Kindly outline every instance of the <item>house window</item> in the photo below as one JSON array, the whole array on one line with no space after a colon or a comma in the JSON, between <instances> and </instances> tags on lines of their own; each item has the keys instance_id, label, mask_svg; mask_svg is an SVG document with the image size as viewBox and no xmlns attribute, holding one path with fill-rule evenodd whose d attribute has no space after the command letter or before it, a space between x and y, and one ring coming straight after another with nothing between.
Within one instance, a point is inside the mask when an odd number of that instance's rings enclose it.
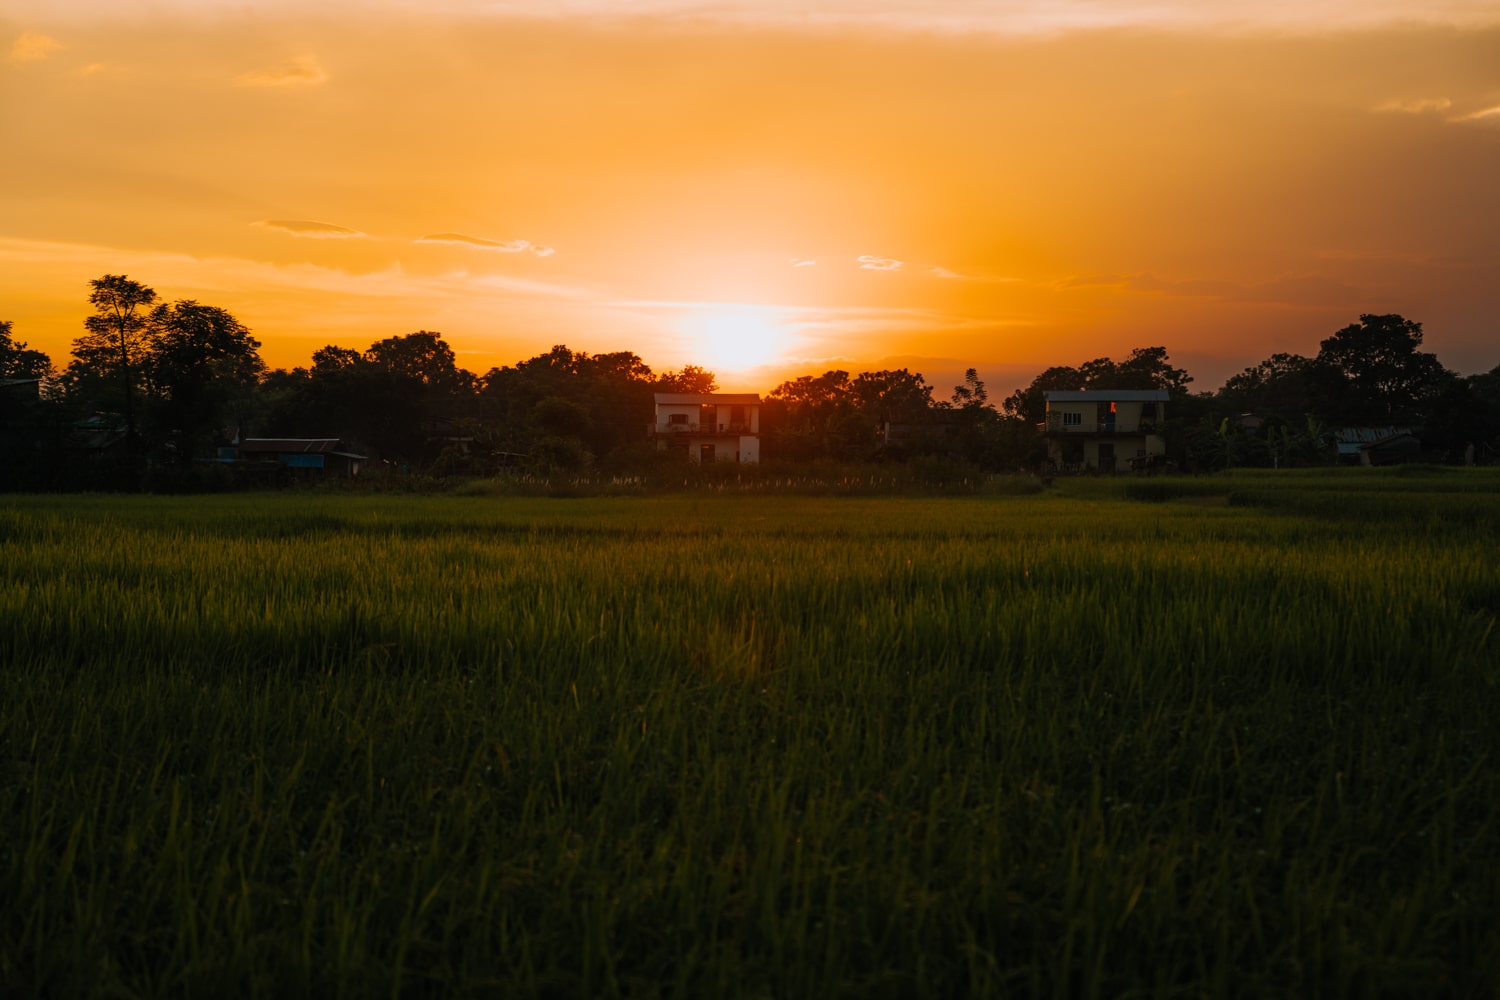
<instances>
[{"instance_id":1,"label":"house window","mask_svg":"<svg viewBox=\"0 0 1500 1000\"><path fill-rule=\"evenodd\" d=\"M1064 427L1073 426L1081 426L1082 422L1082 414L1079 412L1064 412L1062 415L1063 419L1062 422Z\"/></svg>"},{"instance_id":2,"label":"house window","mask_svg":"<svg viewBox=\"0 0 1500 1000\"><path fill-rule=\"evenodd\" d=\"M688 421L688 415L683 413L673 413L668 416L668 425L687 425Z\"/></svg>"}]
</instances>

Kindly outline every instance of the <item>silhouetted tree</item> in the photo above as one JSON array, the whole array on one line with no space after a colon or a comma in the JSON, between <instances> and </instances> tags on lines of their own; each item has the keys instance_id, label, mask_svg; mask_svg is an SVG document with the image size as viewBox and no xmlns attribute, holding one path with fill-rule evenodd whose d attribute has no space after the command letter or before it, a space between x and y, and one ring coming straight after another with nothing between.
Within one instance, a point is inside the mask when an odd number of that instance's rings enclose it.
<instances>
[{"instance_id":1,"label":"silhouetted tree","mask_svg":"<svg viewBox=\"0 0 1500 1000\"><path fill-rule=\"evenodd\" d=\"M591 457L602 458L618 452L641 451L654 411L653 394L658 391L685 392L713 391L714 375L693 365L658 378L636 353L625 351L589 355L556 344L550 351L510 366L492 369L480 380L479 405L489 438L497 449L532 454L542 436L566 440L567 436L544 434L533 418L539 403L550 398L575 404L588 418L576 437L582 450L581 457L549 445L557 454L555 465Z\"/></svg>"},{"instance_id":2,"label":"silhouetted tree","mask_svg":"<svg viewBox=\"0 0 1500 1000\"><path fill-rule=\"evenodd\" d=\"M128 450L133 457L138 444L137 401L143 387L146 345L149 329L145 310L157 301L154 290L123 275L107 275L91 281L89 301L96 313L85 320L86 334L73 342L73 357L64 374L70 397L84 399L104 409L119 408L125 420Z\"/></svg>"},{"instance_id":3,"label":"silhouetted tree","mask_svg":"<svg viewBox=\"0 0 1500 1000\"><path fill-rule=\"evenodd\" d=\"M362 422L371 405L363 372L365 364L361 351L327 345L313 352L311 368L280 369L269 372L262 378L260 392L262 415L255 430L256 435L287 437L308 436L334 436L346 439L362 447L366 446Z\"/></svg>"},{"instance_id":4,"label":"silhouetted tree","mask_svg":"<svg viewBox=\"0 0 1500 1000\"><path fill-rule=\"evenodd\" d=\"M952 406L959 408L988 408L988 394L984 382L979 379L975 368L968 368L965 373L965 382L961 385L955 386L951 398Z\"/></svg>"},{"instance_id":5,"label":"silhouetted tree","mask_svg":"<svg viewBox=\"0 0 1500 1000\"><path fill-rule=\"evenodd\" d=\"M1175 401L1188 392L1187 385L1194 380L1185 369L1175 367L1170 364L1166 347L1156 346L1136 349L1116 367L1116 379L1121 383L1116 386L1100 386L1100 388L1145 389L1167 390Z\"/></svg>"},{"instance_id":6,"label":"silhouetted tree","mask_svg":"<svg viewBox=\"0 0 1500 1000\"><path fill-rule=\"evenodd\" d=\"M403 388L417 385L442 393L450 393L465 387L473 378L458 369L454 352L440 334L423 330L404 336L393 336L374 343L364 354L364 360L376 369L394 377Z\"/></svg>"},{"instance_id":7,"label":"silhouetted tree","mask_svg":"<svg viewBox=\"0 0 1500 1000\"><path fill-rule=\"evenodd\" d=\"M1235 414L1253 413L1269 421L1285 425L1300 424L1312 409L1313 380L1311 359L1296 354L1276 353L1269 358L1228 379L1218 395L1225 408Z\"/></svg>"},{"instance_id":8,"label":"silhouetted tree","mask_svg":"<svg viewBox=\"0 0 1500 1000\"><path fill-rule=\"evenodd\" d=\"M921 373L915 373L902 369L859 373L849 386L856 407L880 424L901 423L922 423L929 416L934 404L932 397L933 387L927 383Z\"/></svg>"},{"instance_id":9,"label":"silhouetted tree","mask_svg":"<svg viewBox=\"0 0 1500 1000\"><path fill-rule=\"evenodd\" d=\"M1475 451L1466 455L1480 461L1500 455L1500 364L1488 372L1472 375L1465 379L1472 405L1468 415L1472 428L1472 436L1465 446L1471 443L1475 445Z\"/></svg>"},{"instance_id":10,"label":"silhouetted tree","mask_svg":"<svg viewBox=\"0 0 1500 1000\"><path fill-rule=\"evenodd\" d=\"M0 378L31 379L46 379L54 373L51 359L43 352L29 349L26 343L14 341L12 334L12 321L0 321Z\"/></svg>"},{"instance_id":11,"label":"silhouetted tree","mask_svg":"<svg viewBox=\"0 0 1500 1000\"><path fill-rule=\"evenodd\" d=\"M60 464L56 460L61 451L64 423L58 406L51 401L24 388L0 392L0 489L43 489L57 487ZM49 379L53 373L51 361L45 353L30 349L12 338L12 323L0 320L0 379Z\"/></svg>"},{"instance_id":12,"label":"silhouetted tree","mask_svg":"<svg viewBox=\"0 0 1500 1000\"><path fill-rule=\"evenodd\" d=\"M1319 416L1339 426L1377 426L1421 424L1427 404L1457 375L1444 369L1434 354L1418 350L1422 342L1422 325L1396 314L1380 315L1367 314L1322 342L1311 369L1315 405Z\"/></svg>"},{"instance_id":13,"label":"silhouetted tree","mask_svg":"<svg viewBox=\"0 0 1500 1000\"><path fill-rule=\"evenodd\" d=\"M356 369L365 358L359 351L337 347L333 345L326 345L313 353L311 374L318 377L323 377L350 372Z\"/></svg>"},{"instance_id":14,"label":"silhouetted tree","mask_svg":"<svg viewBox=\"0 0 1500 1000\"><path fill-rule=\"evenodd\" d=\"M803 376L781 383L768 394L761 411L771 458L796 461L823 458L843 459L866 457L876 445L874 420L858 413L849 373L843 370L830 370L818 376Z\"/></svg>"},{"instance_id":15,"label":"silhouetted tree","mask_svg":"<svg viewBox=\"0 0 1500 1000\"><path fill-rule=\"evenodd\" d=\"M655 391L704 394L716 391L717 386L714 374L696 365L686 365L678 371L668 371L657 376Z\"/></svg>"},{"instance_id":16,"label":"silhouetted tree","mask_svg":"<svg viewBox=\"0 0 1500 1000\"><path fill-rule=\"evenodd\" d=\"M1066 366L1052 366L1040 373L1026 388L1017 390L1003 402L1003 407L1008 414L1032 425L1041 424L1045 418L1046 406L1044 393L1048 391L1079 391L1087 387L1087 378L1078 368Z\"/></svg>"},{"instance_id":17,"label":"silhouetted tree","mask_svg":"<svg viewBox=\"0 0 1500 1000\"><path fill-rule=\"evenodd\" d=\"M179 434L178 458L185 463L217 437L227 418L239 424L253 389L266 369L258 353L260 344L240 321L225 310L186 299L157 307L149 316L142 358L153 416L161 434Z\"/></svg>"},{"instance_id":18,"label":"silhouetted tree","mask_svg":"<svg viewBox=\"0 0 1500 1000\"><path fill-rule=\"evenodd\" d=\"M533 408L530 422L533 438L529 453L536 466L545 469L576 469L588 463L592 456L585 446L583 439L591 423L589 412L584 406L564 398L552 396L542 399Z\"/></svg>"}]
</instances>

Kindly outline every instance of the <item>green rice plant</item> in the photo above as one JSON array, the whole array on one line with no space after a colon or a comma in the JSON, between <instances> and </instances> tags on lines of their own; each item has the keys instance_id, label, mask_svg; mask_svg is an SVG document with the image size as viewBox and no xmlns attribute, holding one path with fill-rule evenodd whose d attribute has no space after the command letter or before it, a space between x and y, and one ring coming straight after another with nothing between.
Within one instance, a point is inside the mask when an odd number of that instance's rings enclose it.
<instances>
[{"instance_id":1,"label":"green rice plant","mask_svg":"<svg viewBox=\"0 0 1500 1000\"><path fill-rule=\"evenodd\" d=\"M1427 476L1235 475L1213 488L1267 496L1254 506L1201 506L1202 494L1135 504L1110 480L1062 482L1042 494L965 497L795 497L725 493L555 499L493 496L249 495L191 498L5 497L0 509L0 895L0 991L8 995L565 995L886 996L1485 995L1500 978L1500 788L1495 775L1500 647L1491 490L1436 491ZM1408 531L1369 513L1381 504L1408 506Z\"/></svg>"}]
</instances>

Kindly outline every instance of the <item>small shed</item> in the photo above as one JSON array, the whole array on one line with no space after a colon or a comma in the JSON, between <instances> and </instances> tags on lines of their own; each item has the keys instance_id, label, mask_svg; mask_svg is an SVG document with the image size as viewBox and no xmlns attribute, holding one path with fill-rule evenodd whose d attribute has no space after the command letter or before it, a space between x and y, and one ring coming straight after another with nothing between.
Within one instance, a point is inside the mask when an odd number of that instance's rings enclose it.
<instances>
[{"instance_id":1,"label":"small shed","mask_svg":"<svg viewBox=\"0 0 1500 1000\"><path fill-rule=\"evenodd\" d=\"M1388 427L1346 427L1335 432L1338 459L1342 464L1372 466L1390 465L1421 460L1422 454L1421 442L1408 428Z\"/></svg>"},{"instance_id":2,"label":"small shed","mask_svg":"<svg viewBox=\"0 0 1500 1000\"><path fill-rule=\"evenodd\" d=\"M367 457L343 448L338 438L242 438L237 447L240 460L251 461L275 460L288 469L316 471L331 475L354 477L360 474Z\"/></svg>"}]
</instances>

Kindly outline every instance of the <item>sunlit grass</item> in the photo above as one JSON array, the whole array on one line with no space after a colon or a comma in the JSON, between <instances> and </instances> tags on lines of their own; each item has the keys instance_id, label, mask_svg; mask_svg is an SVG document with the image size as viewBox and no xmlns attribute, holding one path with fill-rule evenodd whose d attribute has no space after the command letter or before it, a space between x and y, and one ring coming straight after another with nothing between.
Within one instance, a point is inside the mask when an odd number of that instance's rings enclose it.
<instances>
[{"instance_id":1,"label":"sunlit grass","mask_svg":"<svg viewBox=\"0 0 1500 1000\"><path fill-rule=\"evenodd\" d=\"M1494 476L1432 473L1398 476L1220 476L1142 495L1136 480L1063 481L1042 495L944 499L697 496L571 500L319 496L3 498L0 515L0 991L11 995L384 994L868 996L1039 995L1485 995L1500 979L1500 783L1497 779L1500 580Z\"/></svg>"}]
</instances>

